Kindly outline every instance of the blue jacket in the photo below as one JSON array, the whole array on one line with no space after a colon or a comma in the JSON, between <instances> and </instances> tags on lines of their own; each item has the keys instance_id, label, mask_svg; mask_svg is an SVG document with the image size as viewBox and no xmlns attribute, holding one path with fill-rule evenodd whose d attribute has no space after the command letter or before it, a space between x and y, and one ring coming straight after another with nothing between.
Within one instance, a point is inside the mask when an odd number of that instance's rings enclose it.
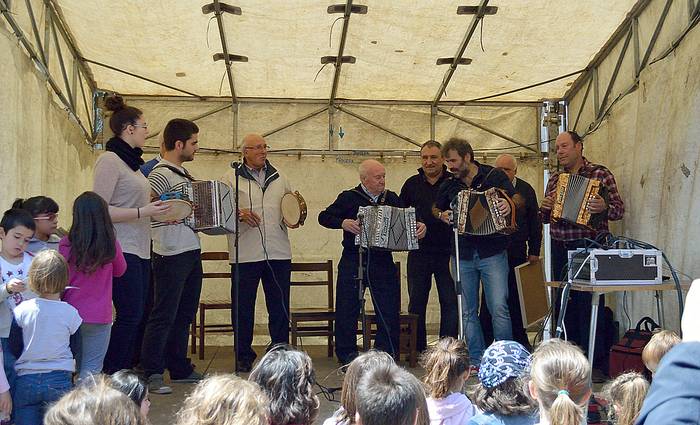
<instances>
[{"instance_id":1,"label":"blue jacket","mask_svg":"<svg viewBox=\"0 0 700 425\"><path fill-rule=\"evenodd\" d=\"M662 358L635 425L663 425L667 424L680 425L700 424L700 342L685 342L677 345Z\"/></svg>"}]
</instances>

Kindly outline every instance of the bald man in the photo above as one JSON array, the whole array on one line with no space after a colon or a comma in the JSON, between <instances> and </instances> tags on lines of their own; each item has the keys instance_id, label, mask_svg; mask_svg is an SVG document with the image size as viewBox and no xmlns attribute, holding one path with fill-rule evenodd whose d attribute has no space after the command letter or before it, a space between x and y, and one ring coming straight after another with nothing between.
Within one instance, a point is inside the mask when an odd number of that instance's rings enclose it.
<instances>
[{"instance_id":1,"label":"bald man","mask_svg":"<svg viewBox=\"0 0 700 425\"><path fill-rule=\"evenodd\" d=\"M360 184L352 189L343 191L332 204L319 214L318 222L326 228L343 230L343 251L338 267L338 275L336 289L336 303L335 344L336 356L341 364L349 364L358 354L356 339L358 318L360 311L359 288L357 279L359 260L358 248L355 244L355 236L361 232L357 217L359 207L374 205L402 206L399 196L395 193L385 189L385 178L386 174L384 166L376 160L366 160L359 165ZM363 278L365 286L370 288L370 292L375 309L384 319L379 321L375 347L392 355L398 355L399 335L400 284L391 251L371 249L369 253L363 254L363 259L365 274ZM425 235L425 225L418 223L417 232L419 239Z\"/></svg>"},{"instance_id":2,"label":"bald man","mask_svg":"<svg viewBox=\"0 0 700 425\"><path fill-rule=\"evenodd\" d=\"M521 196L524 201L524 206L516 210L517 231L511 235L511 242L507 250L509 270L508 279L508 305L512 323L513 339L526 347L530 348L530 344L522 322L522 317L514 268L526 262L538 262L542 238L542 227L539 215L539 208L536 193L532 186L525 181L517 177L518 163L515 157L509 154L500 154L493 165L504 172L511 182L517 194ZM483 297L480 312L480 319L485 339L487 343L493 339L493 332L491 324L491 317Z\"/></svg>"},{"instance_id":3,"label":"bald man","mask_svg":"<svg viewBox=\"0 0 700 425\"><path fill-rule=\"evenodd\" d=\"M252 349L256 298L259 282L262 281L269 318L268 327L271 339L271 345L288 342L289 304L291 265L291 249L286 226L282 223L281 200L284 195L292 190L287 179L274 168L267 159L268 147L264 138L257 134L249 134L244 137L242 144L243 164L240 168L239 195L239 261L240 282L238 306L239 314L239 332L237 352L237 369L241 372L249 372L257 355ZM232 282L234 277L235 243L235 235L228 235ZM235 174L231 171L227 176L230 185L235 188ZM231 296L234 301L234 287L232 283Z\"/></svg>"}]
</instances>

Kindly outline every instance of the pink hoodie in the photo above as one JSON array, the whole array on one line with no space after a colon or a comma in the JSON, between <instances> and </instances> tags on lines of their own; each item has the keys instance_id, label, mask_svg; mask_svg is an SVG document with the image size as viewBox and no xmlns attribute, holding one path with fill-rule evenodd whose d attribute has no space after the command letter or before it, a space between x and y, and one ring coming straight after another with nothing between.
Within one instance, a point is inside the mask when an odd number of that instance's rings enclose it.
<instances>
[{"instance_id":1,"label":"pink hoodie","mask_svg":"<svg viewBox=\"0 0 700 425\"><path fill-rule=\"evenodd\" d=\"M426 398L428 409L429 417L431 425L458 425L467 424L472 416L477 413L475 408L467 397L461 393L453 393L442 399Z\"/></svg>"}]
</instances>

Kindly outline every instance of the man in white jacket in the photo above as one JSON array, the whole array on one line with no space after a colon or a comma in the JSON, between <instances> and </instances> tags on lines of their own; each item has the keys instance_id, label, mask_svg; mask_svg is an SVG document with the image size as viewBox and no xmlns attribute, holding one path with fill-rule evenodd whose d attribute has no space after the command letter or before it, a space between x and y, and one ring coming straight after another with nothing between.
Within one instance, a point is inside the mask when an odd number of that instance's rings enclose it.
<instances>
[{"instance_id":1,"label":"man in white jacket","mask_svg":"<svg viewBox=\"0 0 700 425\"><path fill-rule=\"evenodd\" d=\"M292 191L288 182L267 160L267 144L261 135L249 134L244 137L242 147L244 161L239 170L240 177L239 184L239 222L240 226L239 243L239 264L240 281L238 305L239 322L237 356L237 371L249 372L257 355L252 349L256 296L259 283L262 279L269 319L268 326L271 338L271 345L288 342L288 337L291 261L291 248L286 227L282 222L281 201L284 194ZM228 235L229 255L232 271L232 299L235 303L234 290L234 283L235 240L234 235ZM229 173L230 185L235 188L235 174ZM232 310L232 324L234 319Z\"/></svg>"}]
</instances>

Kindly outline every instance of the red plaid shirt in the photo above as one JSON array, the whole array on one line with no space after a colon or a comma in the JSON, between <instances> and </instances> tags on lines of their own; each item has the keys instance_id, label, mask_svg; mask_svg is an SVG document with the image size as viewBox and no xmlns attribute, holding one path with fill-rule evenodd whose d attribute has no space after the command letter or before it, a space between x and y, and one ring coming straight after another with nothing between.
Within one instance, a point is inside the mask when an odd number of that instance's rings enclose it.
<instances>
[{"instance_id":1,"label":"red plaid shirt","mask_svg":"<svg viewBox=\"0 0 700 425\"><path fill-rule=\"evenodd\" d=\"M586 238L594 239L598 234L608 231L608 220L615 221L622 219L625 210L623 201L618 191L616 182L614 177L610 170L603 166L591 163L584 156L583 161L583 166L579 169L577 174L590 179L597 179L607 188L609 197L608 202L607 216L600 223L594 231L579 227L564 221L552 222L550 226L550 232L552 239L562 241L567 241ZM550 178L547 185L545 196L554 196L556 193L558 179L561 172L555 172ZM540 208L543 223L550 223L550 210Z\"/></svg>"}]
</instances>

